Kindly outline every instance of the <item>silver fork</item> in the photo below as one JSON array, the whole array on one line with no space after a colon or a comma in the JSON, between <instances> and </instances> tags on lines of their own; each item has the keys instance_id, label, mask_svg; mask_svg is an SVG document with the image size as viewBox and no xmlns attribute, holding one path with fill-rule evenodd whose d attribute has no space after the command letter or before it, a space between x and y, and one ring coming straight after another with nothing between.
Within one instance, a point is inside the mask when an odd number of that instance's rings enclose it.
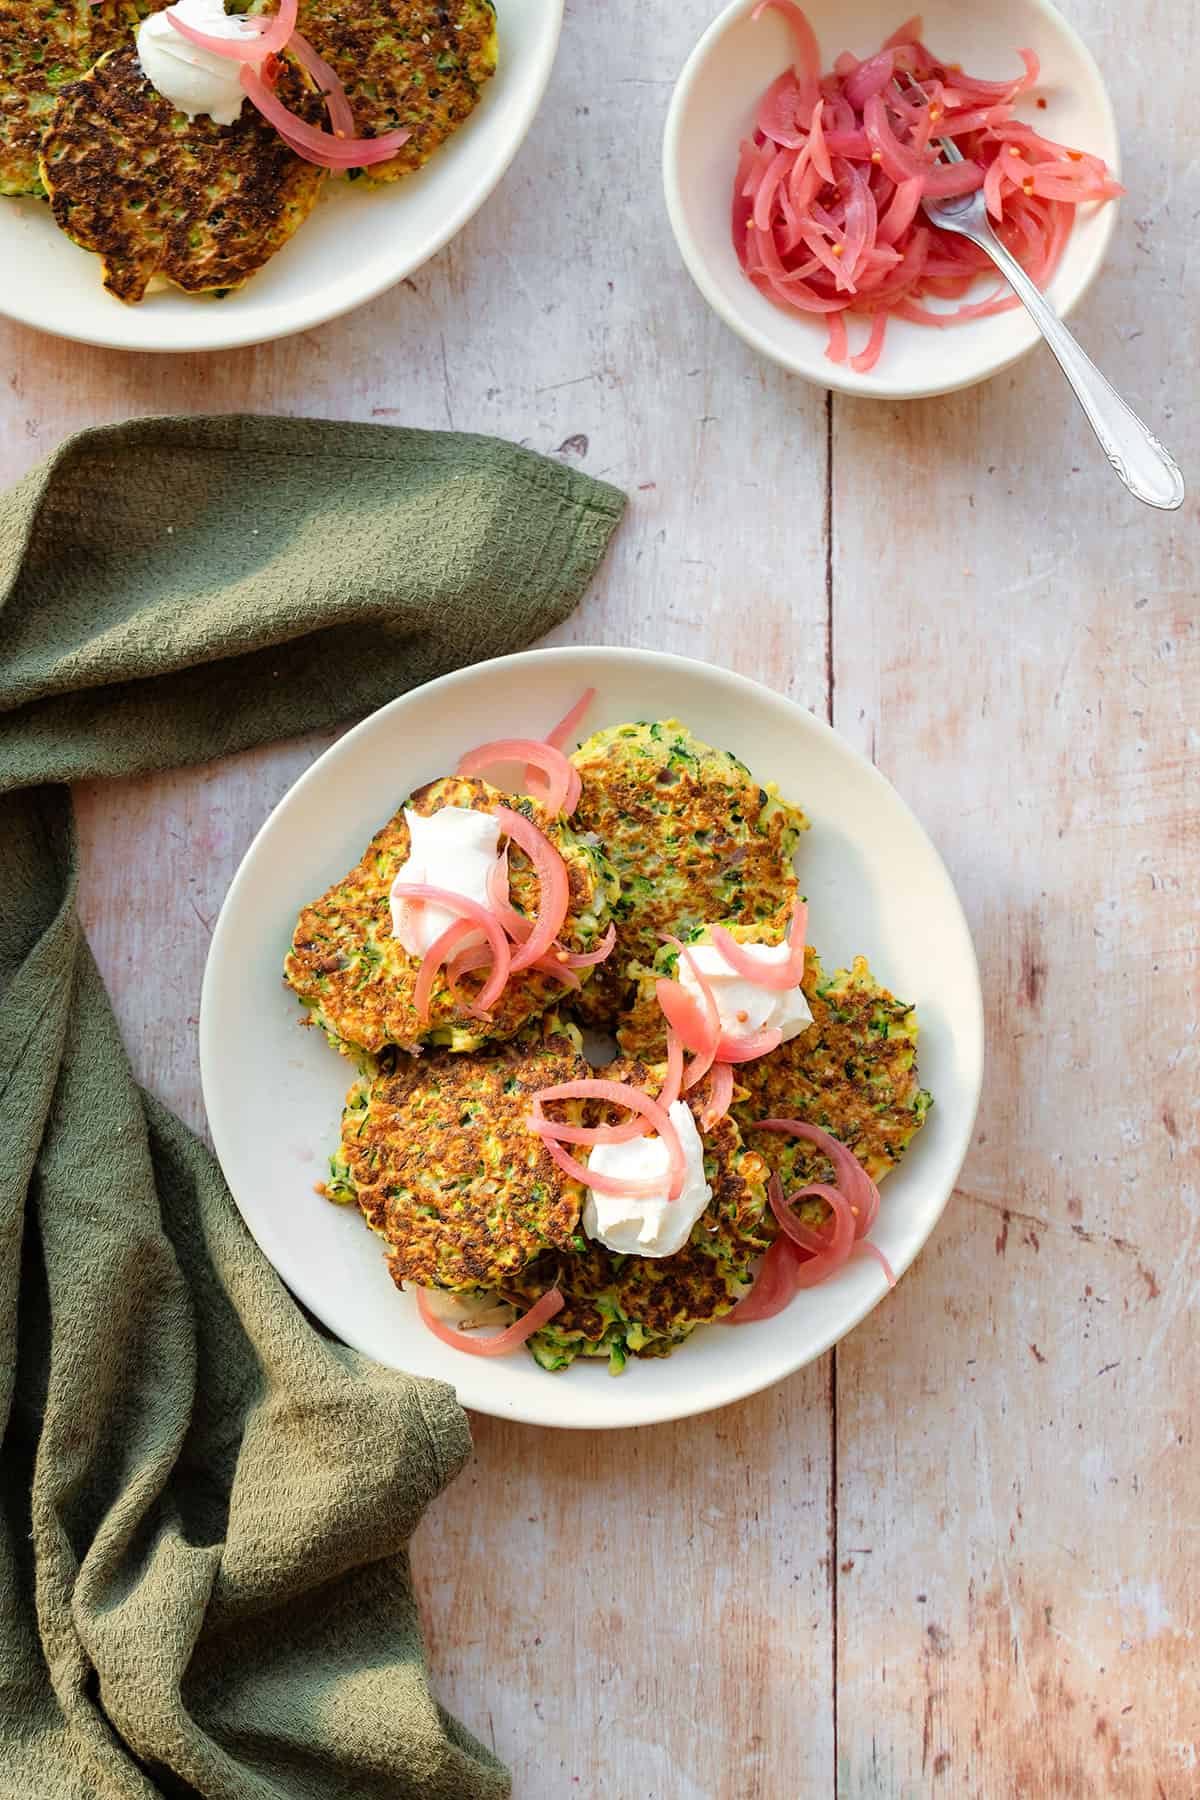
<instances>
[{"instance_id":1,"label":"silver fork","mask_svg":"<svg viewBox=\"0 0 1200 1800\"><path fill-rule=\"evenodd\" d=\"M969 195L950 199L924 198L921 207L936 226L970 239L992 259L1028 310L1061 367L1113 469L1133 495L1149 505L1165 510L1178 509L1186 496L1182 473L1168 451L1118 394L1086 354L1031 278L996 236L990 223L982 189ZM941 154L951 161L965 160L952 139L938 136ZM909 87L898 92L918 95L928 103L930 98L916 80L908 76Z\"/></svg>"}]
</instances>

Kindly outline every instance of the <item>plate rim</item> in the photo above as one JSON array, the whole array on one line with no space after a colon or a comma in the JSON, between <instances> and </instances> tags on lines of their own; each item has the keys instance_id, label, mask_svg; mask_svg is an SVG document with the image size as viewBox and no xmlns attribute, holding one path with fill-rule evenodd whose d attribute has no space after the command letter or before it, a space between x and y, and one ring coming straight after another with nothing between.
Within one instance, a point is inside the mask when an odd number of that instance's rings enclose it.
<instances>
[{"instance_id":1,"label":"plate rim","mask_svg":"<svg viewBox=\"0 0 1200 1800\"><path fill-rule=\"evenodd\" d=\"M228 1175L221 1149L232 1141L216 1075L220 1037L214 1018L216 985L224 958L224 941L261 842L279 812L332 760L347 753L356 740L418 695L447 692L484 672L538 662L573 662L584 656L592 666L633 662L669 673L680 668L728 683L751 700L765 693L795 715L801 727L832 743L900 808L924 845L945 899L958 918L971 973L968 1096L946 1155L948 1176L926 1229L894 1270L898 1281L928 1244L955 1190L974 1133L985 1068L985 1021L978 957L966 913L942 855L909 803L878 767L833 726L795 700L753 678L704 660L650 649L582 644L531 649L467 665L404 692L355 723L306 768L272 807L248 845L222 901L206 957L200 997L198 1040L202 1098L217 1160L234 1205L253 1240L287 1290L340 1340L375 1363L380 1360L359 1335L328 1322L319 1290L284 1273L263 1244ZM886 1287L856 1300L841 1323L825 1332L789 1366L736 1386L736 1391L714 1391L711 1384L643 1410L631 1418L548 1417L526 1404L499 1404L493 1394L477 1390L468 1367L453 1384L464 1407L495 1417L550 1429L583 1430L636 1429L703 1414L750 1397L794 1376L847 1336L888 1294ZM417 1380L443 1378L408 1370Z\"/></svg>"},{"instance_id":2,"label":"plate rim","mask_svg":"<svg viewBox=\"0 0 1200 1800\"><path fill-rule=\"evenodd\" d=\"M213 340L201 334L178 342L130 344L125 337L100 330L64 330L7 299L0 283L0 317L58 340L135 355L165 356L218 353L274 343L324 326L370 303L415 273L443 249L461 231L492 196L520 150L542 106L556 59L561 37L566 0L536 0L546 17L533 62L531 84L503 152L486 166L478 183L455 205L446 210L445 218L418 255L368 283L351 298L299 314L294 321L266 330L253 325ZM198 324L205 310L202 304L196 307ZM103 293L97 268L96 286ZM13 196L19 202L35 196Z\"/></svg>"}]
</instances>

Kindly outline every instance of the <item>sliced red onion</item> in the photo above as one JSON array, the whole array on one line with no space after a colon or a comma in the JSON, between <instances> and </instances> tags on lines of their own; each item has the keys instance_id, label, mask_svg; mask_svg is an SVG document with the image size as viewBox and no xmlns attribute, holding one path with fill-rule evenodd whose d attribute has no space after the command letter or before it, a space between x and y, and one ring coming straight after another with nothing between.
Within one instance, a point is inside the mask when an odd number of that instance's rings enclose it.
<instances>
[{"instance_id":1,"label":"sliced red onion","mask_svg":"<svg viewBox=\"0 0 1200 1800\"><path fill-rule=\"evenodd\" d=\"M728 1113L732 1101L734 1089L734 1068L727 1062L718 1062L712 1067L710 1100L699 1121L701 1131L708 1131Z\"/></svg>"},{"instance_id":2,"label":"sliced red onion","mask_svg":"<svg viewBox=\"0 0 1200 1800\"><path fill-rule=\"evenodd\" d=\"M374 138L344 138L311 126L281 102L254 67L247 63L242 68L240 78L242 85L255 107L273 124L296 154L321 166L339 169L370 166L392 158L412 134L407 129L390 132Z\"/></svg>"},{"instance_id":3,"label":"sliced red onion","mask_svg":"<svg viewBox=\"0 0 1200 1800\"><path fill-rule=\"evenodd\" d=\"M189 42L215 55L248 64L261 64L264 59L283 50L294 32L298 13L298 0L280 0L279 10L273 18L248 18L245 23L256 28L257 36L244 38L219 36L203 32L181 18L174 7L167 7L165 15L171 26Z\"/></svg>"},{"instance_id":4,"label":"sliced red onion","mask_svg":"<svg viewBox=\"0 0 1200 1800\"><path fill-rule=\"evenodd\" d=\"M549 1154L562 1170L596 1191L630 1198L648 1198L662 1191L662 1177L624 1179L592 1171L561 1150L562 1143L589 1144L629 1140L612 1136L627 1127L576 1127L547 1120L543 1108L547 1102L577 1098L598 1100L633 1111L645 1121L642 1131L629 1136L644 1135L648 1126L663 1140L669 1159L669 1199L678 1199L686 1176L686 1162L679 1136L666 1108L640 1089L629 1084L597 1078L585 1078L542 1089L534 1097L534 1112L530 1126L542 1139Z\"/></svg>"},{"instance_id":5,"label":"sliced red onion","mask_svg":"<svg viewBox=\"0 0 1200 1800\"><path fill-rule=\"evenodd\" d=\"M537 740L510 738L484 744L460 757L457 774L465 778L475 777L501 763L522 761L527 767L539 769L545 778L545 787L538 799L552 817L573 812L578 804L581 783L578 772L561 751L555 747Z\"/></svg>"},{"instance_id":6,"label":"sliced red onion","mask_svg":"<svg viewBox=\"0 0 1200 1800\"><path fill-rule=\"evenodd\" d=\"M287 45L289 51L311 76L324 97L331 127L336 137L346 140L352 140L357 132L353 113L343 84L331 65L321 57L305 36L298 30L293 30Z\"/></svg>"},{"instance_id":7,"label":"sliced red onion","mask_svg":"<svg viewBox=\"0 0 1200 1800\"><path fill-rule=\"evenodd\" d=\"M423 1323L432 1333L449 1346L470 1355L490 1357L510 1354L560 1311L566 1302L557 1287L550 1289L523 1315L509 1327L495 1336L483 1337L474 1332L468 1333L457 1330L438 1316L431 1306L426 1289L417 1288L418 1310Z\"/></svg>"},{"instance_id":8,"label":"sliced red onion","mask_svg":"<svg viewBox=\"0 0 1200 1800\"><path fill-rule=\"evenodd\" d=\"M394 882L391 891L392 897L427 902L459 915L461 921L468 920L484 932L493 953L492 973L479 996L478 1004L486 1011L498 1000L509 979L511 956L507 939L496 916L487 908L461 894L426 883L408 883ZM439 938L423 960L423 966L450 934L449 930Z\"/></svg>"},{"instance_id":9,"label":"sliced red onion","mask_svg":"<svg viewBox=\"0 0 1200 1800\"><path fill-rule=\"evenodd\" d=\"M506 807L500 807L494 811L504 833L523 850L533 864L539 883L539 911L528 936L512 958L512 972L516 973L535 963L552 949L565 920L569 904L569 879L563 857L542 831L523 815Z\"/></svg>"},{"instance_id":10,"label":"sliced red onion","mask_svg":"<svg viewBox=\"0 0 1200 1800\"><path fill-rule=\"evenodd\" d=\"M765 1254L750 1292L739 1301L720 1323L730 1325L739 1325L771 1318L786 1308L795 1296L798 1287L797 1276L802 1258L788 1237L781 1233Z\"/></svg>"},{"instance_id":11,"label":"sliced red onion","mask_svg":"<svg viewBox=\"0 0 1200 1800\"><path fill-rule=\"evenodd\" d=\"M937 329L1008 310L1020 303L1007 291L978 302L963 298L981 262L964 263L948 274L951 236L918 220L922 196L949 198L984 188L998 231L1034 281L1043 287L1058 264L1077 204L1109 200L1122 191L1099 157L1055 144L1012 116L1013 101L1039 78L1037 57L1023 49L1024 74L1006 82L980 82L941 61L920 39L920 19L907 20L873 57L838 56L831 73L820 77L815 38L794 0L760 0L752 19L772 4L791 21L799 50L795 69L783 71L760 98L753 139L740 146L731 219L733 246L748 279L773 302L790 311L826 316L828 358L865 374L880 361L890 315ZM870 321L866 343L852 355L843 314L852 310ZM957 139L964 161L940 161L933 138L943 134ZM1006 178L1005 146L1024 148L1019 187ZM957 310L942 315L916 303L926 296L960 300ZM902 92L896 74L915 76L924 92ZM1031 212L1032 202L1058 211Z\"/></svg>"}]
</instances>

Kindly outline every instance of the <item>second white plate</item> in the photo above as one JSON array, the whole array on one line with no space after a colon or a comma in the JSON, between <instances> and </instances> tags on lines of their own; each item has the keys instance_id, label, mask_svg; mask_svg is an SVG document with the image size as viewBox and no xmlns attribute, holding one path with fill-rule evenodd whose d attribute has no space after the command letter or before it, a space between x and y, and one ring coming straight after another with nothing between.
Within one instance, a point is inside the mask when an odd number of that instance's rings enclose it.
<instances>
[{"instance_id":1,"label":"second white plate","mask_svg":"<svg viewBox=\"0 0 1200 1800\"><path fill-rule=\"evenodd\" d=\"M137 306L126 306L103 290L99 258L79 248L57 229L44 202L31 198L0 200L0 311L22 323L74 340L128 350L184 352L223 349L264 342L317 326L366 302L409 275L452 238L492 193L529 129L547 85L561 28L563 0L503 0L499 24L499 65L475 112L419 172L384 187L338 179L326 183L324 196L295 237L246 286L222 300L170 290L152 293Z\"/></svg>"}]
</instances>

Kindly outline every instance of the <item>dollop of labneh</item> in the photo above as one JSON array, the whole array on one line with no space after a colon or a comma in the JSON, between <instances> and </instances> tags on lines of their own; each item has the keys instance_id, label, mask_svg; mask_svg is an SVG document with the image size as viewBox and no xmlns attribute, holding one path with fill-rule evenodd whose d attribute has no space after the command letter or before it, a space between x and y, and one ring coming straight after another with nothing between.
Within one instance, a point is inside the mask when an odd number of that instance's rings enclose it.
<instances>
[{"instance_id":1,"label":"dollop of labneh","mask_svg":"<svg viewBox=\"0 0 1200 1800\"><path fill-rule=\"evenodd\" d=\"M488 881L499 855L500 822L490 813L448 805L426 816L407 808L404 814L410 837L409 855L395 875L396 884L425 884L451 891L490 909ZM441 934L460 916L429 902L415 904L393 894L391 905L394 936L409 955L422 958ZM484 941L481 932L463 937L459 950Z\"/></svg>"},{"instance_id":2,"label":"dollop of labneh","mask_svg":"<svg viewBox=\"0 0 1200 1800\"><path fill-rule=\"evenodd\" d=\"M248 20L226 14L224 0L178 0L176 4L146 17L139 27L136 40L140 65L148 81L176 110L191 118L206 114L219 125L230 125L238 119L245 96L239 76L244 63L193 44L172 25L168 14L177 14L184 22L213 37L253 40L261 34Z\"/></svg>"},{"instance_id":3,"label":"dollop of labneh","mask_svg":"<svg viewBox=\"0 0 1200 1800\"><path fill-rule=\"evenodd\" d=\"M699 943L688 946L688 956L679 956L677 973L680 985L699 1002L702 994L689 958L694 959L695 968L703 975L716 1001L723 1033L731 1038L745 1037L770 1028L780 1029L784 1043L799 1034L812 1022L812 1014L800 986L782 990L767 988L732 970L715 945ZM749 957L767 968L781 964L792 954L788 944L766 945L748 943L741 946Z\"/></svg>"},{"instance_id":4,"label":"dollop of labneh","mask_svg":"<svg viewBox=\"0 0 1200 1800\"><path fill-rule=\"evenodd\" d=\"M601 1194L589 1188L582 1215L585 1233L616 1253L653 1257L670 1256L682 1248L713 1195L705 1176L703 1145L691 1111L684 1101L676 1101L668 1110L683 1149L686 1168L683 1188L677 1200L668 1199L669 1163L667 1148L660 1137L640 1137L627 1142L595 1145L589 1154L589 1169L627 1181L663 1177L662 1194L639 1198Z\"/></svg>"}]
</instances>

